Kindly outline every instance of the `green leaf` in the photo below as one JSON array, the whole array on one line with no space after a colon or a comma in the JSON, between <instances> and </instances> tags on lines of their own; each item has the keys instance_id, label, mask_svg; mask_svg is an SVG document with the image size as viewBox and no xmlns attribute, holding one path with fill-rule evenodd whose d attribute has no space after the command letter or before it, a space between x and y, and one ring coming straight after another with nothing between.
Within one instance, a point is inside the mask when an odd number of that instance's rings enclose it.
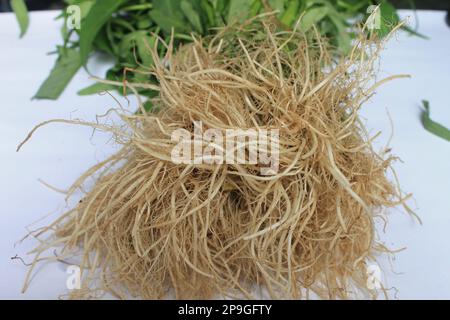
<instances>
[{"instance_id":1,"label":"green leaf","mask_svg":"<svg viewBox=\"0 0 450 320\"><path fill-rule=\"evenodd\" d=\"M252 17L258 15L258 14L263 7L263 5L261 1L259 0L254 0L250 9L249 16L250 17Z\"/></svg>"},{"instance_id":2,"label":"green leaf","mask_svg":"<svg viewBox=\"0 0 450 320\"><path fill-rule=\"evenodd\" d=\"M373 4L369 1L351 0L338 0L337 3L337 8L342 8L351 12L357 12L362 9L364 8L364 11L369 5Z\"/></svg>"},{"instance_id":3,"label":"green leaf","mask_svg":"<svg viewBox=\"0 0 450 320\"><path fill-rule=\"evenodd\" d=\"M326 7L320 6L322 7L316 7L308 10L303 16L300 22L300 29L304 32L308 31L313 25L317 23L325 17L328 13L328 8Z\"/></svg>"},{"instance_id":4,"label":"green leaf","mask_svg":"<svg viewBox=\"0 0 450 320\"><path fill-rule=\"evenodd\" d=\"M117 25L122 28L120 29L125 32L132 32L136 31L132 23L128 22L126 19L118 18L115 18L111 19L111 21L112 23Z\"/></svg>"},{"instance_id":5,"label":"green leaf","mask_svg":"<svg viewBox=\"0 0 450 320\"><path fill-rule=\"evenodd\" d=\"M380 29L377 29L377 33L381 38L387 36L394 27L399 23L400 19L396 11L395 7L387 1L382 1L379 6L380 15L381 21L380 25Z\"/></svg>"},{"instance_id":6,"label":"green leaf","mask_svg":"<svg viewBox=\"0 0 450 320\"><path fill-rule=\"evenodd\" d=\"M151 100L148 100L144 102L143 106L146 111L149 112L153 109L153 104Z\"/></svg>"},{"instance_id":7,"label":"green leaf","mask_svg":"<svg viewBox=\"0 0 450 320\"><path fill-rule=\"evenodd\" d=\"M428 36L424 35L409 27L405 25L400 28L405 31L411 35L413 35L423 39L427 40L431 39Z\"/></svg>"},{"instance_id":8,"label":"green leaf","mask_svg":"<svg viewBox=\"0 0 450 320\"><path fill-rule=\"evenodd\" d=\"M269 0L268 2L270 7L274 10L275 10L279 11L279 14L282 14L284 11L284 0Z\"/></svg>"},{"instance_id":9,"label":"green leaf","mask_svg":"<svg viewBox=\"0 0 450 320\"><path fill-rule=\"evenodd\" d=\"M79 53L76 49L64 48L59 48L60 53L55 65L52 70L48 77L40 87L34 98L39 99L49 99L56 100L64 90L67 85L78 70L82 65L82 61Z\"/></svg>"},{"instance_id":10,"label":"green leaf","mask_svg":"<svg viewBox=\"0 0 450 320\"><path fill-rule=\"evenodd\" d=\"M126 0L104 0L100 1L97 1L93 4L83 22L81 26L80 35L79 45L80 49L80 55L82 64L85 65L87 61L90 51L91 53L93 42L97 35L100 30L112 15L116 11L119 6L126 2Z\"/></svg>"},{"instance_id":11,"label":"green leaf","mask_svg":"<svg viewBox=\"0 0 450 320\"><path fill-rule=\"evenodd\" d=\"M448 141L450 141L450 130L445 127L442 125L434 121L430 118L430 111L429 102L426 100L422 100L422 102L424 109L422 112L421 118L424 128L435 135Z\"/></svg>"},{"instance_id":12,"label":"green leaf","mask_svg":"<svg viewBox=\"0 0 450 320\"><path fill-rule=\"evenodd\" d=\"M227 19L228 23L242 22L247 19L248 16L250 12L252 4L252 0L230 0L230 5L228 13L228 17Z\"/></svg>"},{"instance_id":13,"label":"green leaf","mask_svg":"<svg viewBox=\"0 0 450 320\"><path fill-rule=\"evenodd\" d=\"M169 33L171 32L172 28L179 32L188 31L186 30L187 28L185 22L182 21L175 18L171 16L165 16L164 13L158 10L153 10L150 12L150 16L164 32Z\"/></svg>"},{"instance_id":14,"label":"green leaf","mask_svg":"<svg viewBox=\"0 0 450 320\"><path fill-rule=\"evenodd\" d=\"M28 11L25 3L24 0L11 0L10 3L11 7L13 10L16 16L20 29L20 37L24 36L28 28L29 24L29 20Z\"/></svg>"},{"instance_id":15,"label":"green leaf","mask_svg":"<svg viewBox=\"0 0 450 320\"><path fill-rule=\"evenodd\" d=\"M83 96L85 96L95 94L109 90L114 90L118 87L112 85L99 82L78 91L78 95Z\"/></svg>"},{"instance_id":16,"label":"green leaf","mask_svg":"<svg viewBox=\"0 0 450 320\"><path fill-rule=\"evenodd\" d=\"M87 16L90 10L94 4L95 1L94 0L90 0L88 1L84 1L78 4L80 8L80 12L81 14L80 18L83 19Z\"/></svg>"},{"instance_id":17,"label":"green leaf","mask_svg":"<svg viewBox=\"0 0 450 320\"><path fill-rule=\"evenodd\" d=\"M153 5L149 3L142 3L144 4L131 5L123 8L124 11L145 11L145 10L153 8Z\"/></svg>"},{"instance_id":18,"label":"green leaf","mask_svg":"<svg viewBox=\"0 0 450 320\"><path fill-rule=\"evenodd\" d=\"M200 4L202 10L205 12L207 23L210 26L216 26L216 14L213 7L209 1L207 0L202 0ZM206 27L207 30L206 31L209 29L207 28Z\"/></svg>"},{"instance_id":19,"label":"green leaf","mask_svg":"<svg viewBox=\"0 0 450 320\"><path fill-rule=\"evenodd\" d=\"M227 13L228 15L227 7L228 9L227 3L229 6L229 0L212 0L214 9L218 15L222 15L224 17L228 18Z\"/></svg>"},{"instance_id":20,"label":"green leaf","mask_svg":"<svg viewBox=\"0 0 450 320\"><path fill-rule=\"evenodd\" d=\"M143 33L139 33L137 37L136 38L136 44L139 56L144 66L149 67L153 65L153 58L150 51L150 48L153 48L156 40L154 36L148 36L144 31Z\"/></svg>"},{"instance_id":21,"label":"green leaf","mask_svg":"<svg viewBox=\"0 0 450 320\"><path fill-rule=\"evenodd\" d=\"M150 28L150 27L152 24L151 20L147 18L148 19L141 19L137 21L137 25L138 29L146 29Z\"/></svg>"},{"instance_id":22,"label":"green leaf","mask_svg":"<svg viewBox=\"0 0 450 320\"><path fill-rule=\"evenodd\" d=\"M153 5L154 9L150 11L149 15L152 19L163 31L167 33L171 33L173 27L176 32L189 32L190 30L185 19L181 9L179 0L154 0Z\"/></svg>"},{"instance_id":23,"label":"green leaf","mask_svg":"<svg viewBox=\"0 0 450 320\"><path fill-rule=\"evenodd\" d=\"M153 0L153 7L158 10L169 16L173 16L177 18L182 19L183 15L181 11L180 10L180 0Z\"/></svg>"},{"instance_id":24,"label":"green leaf","mask_svg":"<svg viewBox=\"0 0 450 320\"><path fill-rule=\"evenodd\" d=\"M200 17L192 5L192 3L186 0L182 0L180 4L180 6L186 17L197 32L201 34L203 33L203 27L201 22Z\"/></svg>"},{"instance_id":25,"label":"green leaf","mask_svg":"<svg viewBox=\"0 0 450 320\"><path fill-rule=\"evenodd\" d=\"M114 52L112 48L111 49L111 44L108 38L107 33L105 28L103 28L98 34L94 41L93 45L95 49L101 51L114 55Z\"/></svg>"},{"instance_id":26,"label":"green leaf","mask_svg":"<svg viewBox=\"0 0 450 320\"><path fill-rule=\"evenodd\" d=\"M342 16L340 16L338 12L331 8L330 7L328 16L336 28L338 32L334 35L335 39L334 39L337 43L339 49L342 53L346 54L350 52L352 46L351 45L351 37L346 27L345 21Z\"/></svg>"},{"instance_id":27,"label":"green leaf","mask_svg":"<svg viewBox=\"0 0 450 320\"><path fill-rule=\"evenodd\" d=\"M291 26L296 20L298 16L298 13L300 5L300 0L291 0L287 8L283 14L280 18L280 20L283 24L287 26Z\"/></svg>"}]
</instances>

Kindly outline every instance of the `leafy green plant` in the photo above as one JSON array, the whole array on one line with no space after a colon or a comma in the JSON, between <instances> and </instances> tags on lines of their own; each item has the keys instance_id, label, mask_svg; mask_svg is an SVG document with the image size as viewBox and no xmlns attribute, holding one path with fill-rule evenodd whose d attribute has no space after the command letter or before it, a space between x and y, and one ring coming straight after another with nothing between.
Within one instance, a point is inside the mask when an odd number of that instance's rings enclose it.
<instances>
[{"instance_id":1,"label":"leafy green plant","mask_svg":"<svg viewBox=\"0 0 450 320\"><path fill-rule=\"evenodd\" d=\"M105 78L109 80L122 81L126 67L138 71L126 75L129 81L152 81L151 77L140 71L152 64L152 59L147 46L153 45L156 38L169 39L173 29L174 35L175 47L191 40L191 33L204 36L210 34L217 28L232 22L243 21L264 12L278 11L277 16L281 27L292 28L301 15L300 28L307 32L315 24L320 33L330 39L341 52L346 53L349 49L353 38L352 27L368 18L367 8L371 5L379 5L381 27L376 31L383 37L400 21L395 9L387 0L225 0L65 0L66 6L77 5L81 11L81 30L67 28L66 22L62 27L63 44L57 48L58 58L50 74L33 97L39 99L57 99L78 70L87 64L91 53L101 51L113 56L116 64L107 72ZM21 28L21 34L25 33L28 20L23 0L12 0L11 4L15 4L16 12ZM107 84L97 83L80 91L79 94L86 95L113 88ZM155 92L140 89L139 93L145 96L153 96ZM64 9L60 17L66 21L72 16ZM416 32L405 27L406 31L416 35Z\"/></svg>"}]
</instances>

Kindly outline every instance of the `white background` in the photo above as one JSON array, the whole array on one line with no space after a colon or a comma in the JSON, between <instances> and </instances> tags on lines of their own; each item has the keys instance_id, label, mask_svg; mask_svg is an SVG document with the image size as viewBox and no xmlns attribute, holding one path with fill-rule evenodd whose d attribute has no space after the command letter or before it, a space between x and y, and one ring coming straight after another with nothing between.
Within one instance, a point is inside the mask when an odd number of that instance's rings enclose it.
<instances>
[{"instance_id":1,"label":"white background","mask_svg":"<svg viewBox=\"0 0 450 320\"><path fill-rule=\"evenodd\" d=\"M10 14L0 14L0 252L0 299L55 299L66 290L66 265L55 263L44 266L34 279L26 294L20 293L27 267L9 258L17 254L29 262L26 252L36 244L32 239L17 243L27 232L26 226L51 213L50 219L62 213L66 206L63 195L49 189L40 183L38 178L64 190L86 169L115 150L106 134L96 133L92 139L92 129L75 126L52 124L40 130L21 152L15 153L16 147L34 125L52 118L80 118L86 120L95 120L95 115L103 113L116 103L108 96L78 97L76 91L92 83L85 71L80 71L58 101L30 101L53 65L55 56L46 55L60 41L59 30L60 22L53 19L59 13L53 12L32 13L29 32L22 40L17 39L19 33L14 16ZM389 286L398 289L396 297L402 299L418 298L422 299L443 298L450 299L450 143L432 135L423 129L419 120L421 99L430 100L432 117L450 128L450 28L445 25L443 12L420 11L419 15L420 31L432 39L425 40L400 34L390 41L380 60L379 78L395 74L411 74L413 78L397 80L379 88L375 97L365 105L362 112L372 133L384 131L376 145L381 148L387 141L391 132L388 111L394 123L394 135L391 144L394 153L404 161L395 165L404 190L414 194L414 201L410 203L423 220L422 227L398 210L391 210L389 227L381 236L390 248L408 248L398 254L384 275ZM109 63L97 58L89 71L102 77ZM409 11L402 11L403 16L411 15Z\"/></svg>"}]
</instances>

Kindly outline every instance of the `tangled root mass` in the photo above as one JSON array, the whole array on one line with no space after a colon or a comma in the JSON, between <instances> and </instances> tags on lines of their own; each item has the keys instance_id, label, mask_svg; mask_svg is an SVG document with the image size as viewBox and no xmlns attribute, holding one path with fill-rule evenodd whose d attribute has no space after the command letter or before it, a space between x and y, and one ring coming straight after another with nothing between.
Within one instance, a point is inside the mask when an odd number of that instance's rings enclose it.
<instances>
[{"instance_id":1,"label":"tangled root mass","mask_svg":"<svg viewBox=\"0 0 450 320\"><path fill-rule=\"evenodd\" d=\"M42 242L34 251L37 263L50 248L59 247L63 258L79 255L83 277L82 288L71 293L73 298L91 298L103 290L121 298L135 296L147 299L161 299L172 293L178 298L253 297L257 288L263 288L271 298L308 298L312 295L333 299L374 295L367 287L368 276L367 267L384 248L377 240L374 225L376 217L384 217L384 209L403 203L405 199L387 176L393 157L373 151L372 142L358 116L359 109L377 86L372 71L379 48L361 39L347 58L335 60L332 50L320 36L308 36L297 31L279 31L267 24L263 34L251 28L221 31L213 38L197 40L173 53L169 44L165 60L154 54L155 66L148 73L157 78L159 94L153 101L154 111L131 115L120 114L126 126L100 128L110 131L123 147L118 153L87 171L75 184L72 190L80 188L88 177L97 176L96 184L84 196L81 202L38 235ZM204 129L279 129L279 171L271 175L261 175L259 164L176 164L170 158L175 143L170 136L179 128L192 132L192 124L201 120ZM128 85L145 87L145 83Z\"/></svg>"}]
</instances>

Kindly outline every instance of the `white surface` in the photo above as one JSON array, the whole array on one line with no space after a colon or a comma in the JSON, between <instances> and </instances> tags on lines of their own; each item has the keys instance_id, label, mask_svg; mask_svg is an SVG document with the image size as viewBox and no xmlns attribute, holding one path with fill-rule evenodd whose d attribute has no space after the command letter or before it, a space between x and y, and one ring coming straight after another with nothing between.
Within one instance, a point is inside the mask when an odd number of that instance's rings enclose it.
<instances>
[{"instance_id":1,"label":"white surface","mask_svg":"<svg viewBox=\"0 0 450 320\"><path fill-rule=\"evenodd\" d=\"M64 197L39 183L39 178L59 188L66 188L89 166L102 159L113 150L106 135L97 132L91 140L92 130L76 126L51 125L41 129L19 154L15 152L16 147L34 125L51 118L79 118L93 121L96 114L102 114L115 103L109 96L78 97L76 91L89 84L88 75L82 70L58 101L30 101L33 95L52 67L55 57L46 55L59 41L59 22L53 20L57 12L32 13L30 29L24 39L19 40L15 18L10 14L0 14L0 95L1 99L0 132L0 299L53 299L66 290L66 266L56 263L45 266L34 279L28 291L22 295L21 290L26 269L19 261L11 261L10 257L18 254L27 260L25 253L35 244L31 239L13 247L27 232L24 227L50 213L54 217L62 212L65 206ZM377 94L364 108L363 113L373 133L382 130L383 134L377 143L381 146L385 144L391 131L387 110L391 115L394 125L394 135L391 145L395 154L401 157L404 162L395 164L404 191L413 192L415 200L412 204L424 222L422 227L406 216L393 209L387 232L381 236L391 248L409 247L398 254L391 271L386 272L388 286L397 288L399 299L420 298L450 298L450 143L431 135L422 128L419 119L419 104L422 99L428 99L431 104L432 117L450 127L450 29L444 24L444 12L419 12L420 31L432 38L428 41L400 34L390 42L382 54L379 77L401 73L411 73L412 79L397 80L379 88ZM104 63L94 63L90 70L101 77L108 66Z\"/></svg>"}]
</instances>

